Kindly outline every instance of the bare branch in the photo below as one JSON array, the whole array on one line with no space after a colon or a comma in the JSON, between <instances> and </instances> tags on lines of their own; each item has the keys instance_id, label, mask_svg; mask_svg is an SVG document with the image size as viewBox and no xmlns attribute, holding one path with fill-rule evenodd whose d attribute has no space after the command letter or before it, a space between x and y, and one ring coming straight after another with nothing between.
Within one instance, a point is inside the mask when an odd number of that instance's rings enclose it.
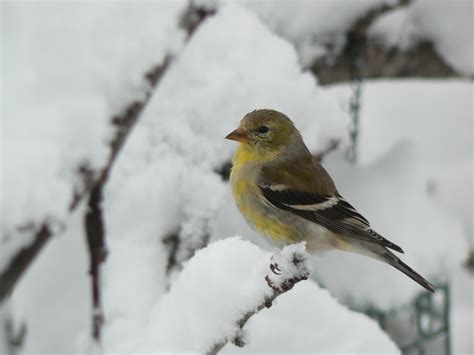
<instances>
[{"instance_id":1,"label":"bare branch","mask_svg":"<svg viewBox=\"0 0 474 355\"><path fill-rule=\"evenodd\" d=\"M9 265L0 274L0 304L10 295L16 284L28 267L33 261L52 235L47 224L45 222L37 232L31 231L35 236L32 243L18 251L16 255L11 259Z\"/></svg>"}]
</instances>

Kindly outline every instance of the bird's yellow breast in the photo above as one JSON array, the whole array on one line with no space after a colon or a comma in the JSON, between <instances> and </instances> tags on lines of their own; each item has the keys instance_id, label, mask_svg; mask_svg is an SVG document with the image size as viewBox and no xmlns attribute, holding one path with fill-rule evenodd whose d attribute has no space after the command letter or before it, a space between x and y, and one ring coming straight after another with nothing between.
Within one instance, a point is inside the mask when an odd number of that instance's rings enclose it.
<instances>
[{"instance_id":1,"label":"bird's yellow breast","mask_svg":"<svg viewBox=\"0 0 474 355\"><path fill-rule=\"evenodd\" d=\"M260 190L256 182L257 178L256 173L260 170L255 168L255 164L261 162L261 156L255 154L250 150L245 147L239 147L234 158L234 164L231 171L231 182L233 195L237 206L239 210L249 224L253 225L258 232L265 235L278 242L289 243L293 242L292 234L289 227L279 222L276 218L272 218L262 200Z\"/></svg>"}]
</instances>

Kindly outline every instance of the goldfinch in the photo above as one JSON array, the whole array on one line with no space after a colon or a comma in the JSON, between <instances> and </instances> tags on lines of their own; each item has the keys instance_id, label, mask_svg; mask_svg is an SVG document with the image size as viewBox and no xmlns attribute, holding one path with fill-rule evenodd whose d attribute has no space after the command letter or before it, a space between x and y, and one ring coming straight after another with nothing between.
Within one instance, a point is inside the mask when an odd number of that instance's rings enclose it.
<instances>
[{"instance_id":1,"label":"goldfinch","mask_svg":"<svg viewBox=\"0 0 474 355\"><path fill-rule=\"evenodd\" d=\"M300 133L289 118L283 113L267 109L251 111L242 119L238 128L224 138L240 142L234 157L230 178L233 195L238 209L249 224L275 244L280 246L305 241L309 252L316 253L337 249L362 254L387 263L404 273L429 291L434 292L434 286L397 257L390 249L402 253L402 249L382 236L371 228L368 220L340 195L332 179L323 167L311 154L305 144Z\"/></svg>"}]
</instances>

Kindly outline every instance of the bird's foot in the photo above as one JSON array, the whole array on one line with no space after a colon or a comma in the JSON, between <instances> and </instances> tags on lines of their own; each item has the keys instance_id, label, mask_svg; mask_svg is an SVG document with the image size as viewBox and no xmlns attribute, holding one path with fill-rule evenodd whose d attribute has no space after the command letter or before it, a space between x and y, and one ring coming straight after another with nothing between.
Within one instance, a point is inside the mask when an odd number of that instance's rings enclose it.
<instances>
[{"instance_id":1,"label":"bird's foot","mask_svg":"<svg viewBox=\"0 0 474 355\"><path fill-rule=\"evenodd\" d=\"M311 271L311 267L308 256L305 251L304 244L288 245L278 253L272 256L270 260L270 267L271 272L266 275L265 279L269 287L275 291L281 293L285 292L293 288L295 284L303 280L307 280Z\"/></svg>"},{"instance_id":2,"label":"bird's foot","mask_svg":"<svg viewBox=\"0 0 474 355\"><path fill-rule=\"evenodd\" d=\"M282 271L279 267L278 263L274 262L273 259L273 255L271 259L272 261L270 265L270 268L272 272L276 275L281 275Z\"/></svg>"}]
</instances>

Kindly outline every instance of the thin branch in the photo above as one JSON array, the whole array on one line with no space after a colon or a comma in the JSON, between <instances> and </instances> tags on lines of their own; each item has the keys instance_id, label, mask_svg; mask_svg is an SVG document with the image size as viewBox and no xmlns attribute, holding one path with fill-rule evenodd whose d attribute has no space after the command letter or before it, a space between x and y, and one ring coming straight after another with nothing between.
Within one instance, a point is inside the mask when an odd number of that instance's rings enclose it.
<instances>
[{"instance_id":1,"label":"thin branch","mask_svg":"<svg viewBox=\"0 0 474 355\"><path fill-rule=\"evenodd\" d=\"M101 326L103 322L103 315L100 290L100 266L105 260L107 255L107 251L105 243L104 225L101 206L102 200L102 185L97 185L92 191L90 195L87 211L85 215L85 226L90 263L90 267L89 272L91 276L92 288L93 313L92 330L93 337L96 341L100 341Z\"/></svg>"},{"instance_id":2,"label":"thin branch","mask_svg":"<svg viewBox=\"0 0 474 355\"><path fill-rule=\"evenodd\" d=\"M314 158L321 162L322 161L331 153L337 150L340 144L340 140L338 139L332 138L334 139L330 139L328 145L322 150L314 154Z\"/></svg>"},{"instance_id":3,"label":"thin branch","mask_svg":"<svg viewBox=\"0 0 474 355\"><path fill-rule=\"evenodd\" d=\"M41 250L52 235L47 224L43 224L37 232L33 232L35 236L32 243L19 250L15 256L11 259L9 265L0 274L0 305L11 294L16 284L30 264L31 264Z\"/></svg>"}]
</instances>

